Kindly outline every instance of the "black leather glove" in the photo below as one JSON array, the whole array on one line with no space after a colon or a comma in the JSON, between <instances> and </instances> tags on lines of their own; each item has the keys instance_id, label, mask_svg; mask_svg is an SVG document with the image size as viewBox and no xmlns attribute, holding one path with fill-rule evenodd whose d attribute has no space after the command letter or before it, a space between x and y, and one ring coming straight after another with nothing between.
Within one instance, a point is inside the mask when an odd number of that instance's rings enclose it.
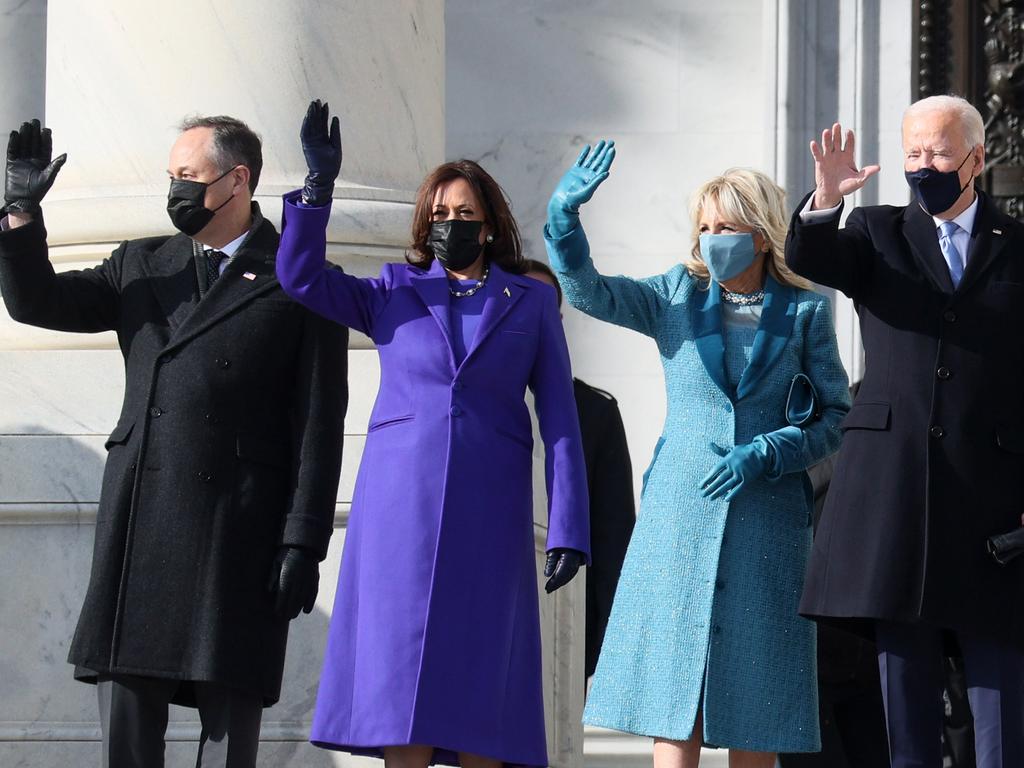
<instances>
[{"instance_id":1,"label":"black leather glove","mask_svg":"<svg viewBox=\"0 0 1024 768\"><path fill-rule=\"evenodd\" d=\"M1024 553L1024 526L1009 533L989 537L987 541L988 552L995 561L1001 565L1005 565L1017 557Z\"/></svg>"},{"instance_id":2,"label":"black leather glove","mask_svg":"<svg viewBox=\"0 0 1024 768\"><path fill-rule=\"evenodd\" d=\"M313 610L318 590L319 579L318 562L312 553L300 547L290 546L282 546L275 558L268 584L268 590L274 597L274 606L277 616L282 619L290 620L295 618L301 610L308 614Z\"/></svg>"},{"instance_id":3,"label":"black leather glove","mask_svg":"<svg viewBox=\"0 0 1024 768\"><path fill-rule=\"evenodd\" d=\"M40 203L55 181L57 173L67 159L67 155L63 154L52 161L52 139L50 129L41 127L40 121L36 119L22 124L19 131L11 131L7 151L4 212L37 213L40 209Z\"/></svg>"},{"instance_id":4,"label":"black leather glove","mask_svg":"<svg viewBox=\"0 0 1024 768\"><path fill-rule=\"evenodd\" d=\"M563 586L573 579L585 560L584 554L574 549L562 548L556 548L548 551L544 571L544 575L549 578L545 585L545 591L549 594Z\"/></svg>"},{"instance_id":5,"label":"black leather glove","mask_svg":"<svg viewBox=\"0 0 1024 768\"><path fill-rule=\"evenodd\" d=\"M319 206L326 205L331 201L335 181L340 172L342 161L342 153L339 118L335 115L328 132L329 104L314 99L310 104L303 122L300 134L302 147L308 168L301 199L304 204Z\"/></svg>"}]
</instances>

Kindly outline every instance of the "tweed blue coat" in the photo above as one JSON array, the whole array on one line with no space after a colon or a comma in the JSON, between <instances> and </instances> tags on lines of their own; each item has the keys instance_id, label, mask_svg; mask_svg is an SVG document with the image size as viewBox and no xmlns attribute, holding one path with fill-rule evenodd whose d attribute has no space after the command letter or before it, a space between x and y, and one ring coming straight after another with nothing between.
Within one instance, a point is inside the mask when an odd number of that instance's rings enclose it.
<instances>
[{"instance_id":1,"label":"tweed blue coat","mask_svg":"<svg viewBox=\"0 0 1024 768\"><path fill-rule=\"evenodd\" d=\"M647 279L602 276L595 270L581 226L561 239L546 239L550 260L569 303L590 315L640 332L657 341L665 374L668 414L645 480L637 523L630 543L584 717L586 723L634 733L678 740L690 739L703 692L703 738L707 744L757 751L817 751L819 746L814 624L797 614L811 538L811 493L805 469L838 449L841 435L838 424L849 409L848 382L838 353L828 299L816 293L781 285L769 276L761 318L748 363L735 389L726 380L720 292L696 280L682 265ZM719 459L708 443L730 448L769 432L781 460L773 475L747 486L730 502L703 498L698 484ZM821 402L821 417L804 429L786 426L784 407L791 379L801 371L811 378Z\"/></svg>"}]
</instances>

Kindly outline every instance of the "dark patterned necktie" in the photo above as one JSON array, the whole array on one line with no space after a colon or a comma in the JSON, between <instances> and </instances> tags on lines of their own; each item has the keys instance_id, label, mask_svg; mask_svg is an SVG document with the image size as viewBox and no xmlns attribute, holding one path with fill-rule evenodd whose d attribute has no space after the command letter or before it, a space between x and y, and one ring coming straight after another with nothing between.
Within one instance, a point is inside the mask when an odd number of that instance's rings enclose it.
<instances>
[{"instance_id":1,"label":"dark patterned necktie","mask_svg":"<svg viewBox=\"0 0 1024 768\"><path fill-rule=\"evenodd\" d=\"M206 260L206 265L207 285L209 289L220 275L219 267L222 261L226 258L226 254L222 252L214 250L209 250L205 252Z\"/></svg>"}]
</instances>

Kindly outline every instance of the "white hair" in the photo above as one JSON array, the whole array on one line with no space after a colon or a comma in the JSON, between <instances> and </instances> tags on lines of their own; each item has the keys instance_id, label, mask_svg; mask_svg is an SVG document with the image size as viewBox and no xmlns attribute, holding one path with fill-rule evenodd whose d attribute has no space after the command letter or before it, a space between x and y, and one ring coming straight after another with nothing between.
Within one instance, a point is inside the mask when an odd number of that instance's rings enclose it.
<instances>
[{"instance_id":1,"label":"white hair","mask_svg":"<svg viewBox=\"0 0 1024 768\"><path fill-rule=\"evenodd\" d=\"M920 100L910 105L905 111L903 117L903 123L909 118L938 111L955 113L959 117L966 143L972 148L978 145L984 145L985 139L984 121L979 111L967 100L957 96L949 95L935 95Z\"/></svg>"}]
</instances>

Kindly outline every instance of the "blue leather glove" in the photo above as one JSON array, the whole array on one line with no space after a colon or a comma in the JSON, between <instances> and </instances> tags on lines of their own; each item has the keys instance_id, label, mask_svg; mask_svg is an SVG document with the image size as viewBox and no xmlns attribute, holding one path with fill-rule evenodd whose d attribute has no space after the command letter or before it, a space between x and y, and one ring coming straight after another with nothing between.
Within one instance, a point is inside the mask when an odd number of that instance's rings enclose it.
<instances>
[{"instance_id":1,"label":"blue leather glove","mask_svg":"<svg viewBox=\"0 0 1024 768\"><path fill-rule=\"evenodd\" d=\"M342 153L339 118L335 115L328 131L329 108L327 104L315 99L309 106L301 128L300 138L308 169L301 198L303 205L322 206L331 202L335 181L340 172L342 161Z\"/></svg>"},{"instance_id":2,"label":"blue leather glove","mask_svg":"<svg viewBox=\"0 0 1024 768\"><path fill-rule=\"evenodd\" d=\"M550 593L560 588L572 580L585 560L583 553L573 549L565 548L554 548L548 552L544 570L544 575L549 578L545 585L545 593Z\"/></svg>"},{"instance_id":3,"label":"blue leather glove","mask_svg":"<svg viewBox=\"0 0 1024 768\"><path fill-rule=\"evenodd\" d=\"M758 436L751 443L734 447L730 452L714 443L710 444L711 449L722 458L701 482L703 496L715 499L723 498L727 502L739 493L745 484L763 477L771 467L772 449L769 443L762 436Z\"/></svg>"},{"instance_id":4,"label":"blue leather glove","mask_svg":"<svg viewBox=\"0 0 1024 768\"><path fill-rule=\"evenodd\" d=\"M547 230L550 237L559 238L569 234L579 223L579 207L590 200L598 186L608 177L610 168L615 156L614 141L600 140L591 152L591 145L586 145L572 167L563 175L549 201L547 214Z\"/></svg>"}]
</instances>

